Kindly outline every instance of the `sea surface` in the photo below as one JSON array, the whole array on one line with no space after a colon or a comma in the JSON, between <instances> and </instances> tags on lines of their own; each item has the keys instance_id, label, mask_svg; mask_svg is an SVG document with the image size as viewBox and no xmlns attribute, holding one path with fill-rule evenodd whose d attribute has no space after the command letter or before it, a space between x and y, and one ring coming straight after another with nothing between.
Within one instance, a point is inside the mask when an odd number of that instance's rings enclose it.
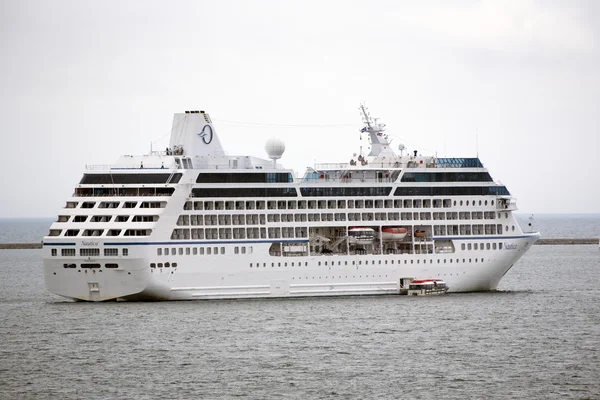
<instances>
[{"instance_id":1,"label":"sea surface","mask_svg":"<svg viewBox=\"0 0 600 400\"><path fill-rule=\"evenodd\" d=\"M535 246L504 276L498 291L423 298L403 296L329 298L285 300L214 301L137 303L73 303L47 292L43 282L41 250L0 250L0 399L394 399L469 398L482 399L599 399L600 391L600 250L597 245ZM598 237L598 217L588 218L576 216L545 224L565 227L577 237ZM33 223L16 224L8 237L0 224L2 242L25 242L48 229L49 220L34 233L29 231ZM571 237L559 230L547 237Z\"/></svg>"}]
</instances>

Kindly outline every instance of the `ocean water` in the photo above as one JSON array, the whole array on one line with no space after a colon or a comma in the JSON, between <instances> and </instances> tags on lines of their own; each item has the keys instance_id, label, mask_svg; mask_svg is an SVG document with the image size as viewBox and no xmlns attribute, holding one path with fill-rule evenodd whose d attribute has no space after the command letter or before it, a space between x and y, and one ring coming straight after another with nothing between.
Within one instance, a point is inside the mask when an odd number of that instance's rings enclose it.
<instances>
[{"instance_id":1,"label":"ocean water","mask_svg":"<svg viewBox=\"0 0 600 400\"><path fill-rule=\"evenodd\" d=\"M0 399L163 399L167 398L246 399L379 399L482 398L505 399L600 398L600 287L597 283L600 253L597 245L579 246L534 246L504 277L497 292L458 294L427 298L400 296L281 300L170 302L144 303L75 303L46 292L42 275L41 250L0 250Z\"/></svg>"}]
</instances>

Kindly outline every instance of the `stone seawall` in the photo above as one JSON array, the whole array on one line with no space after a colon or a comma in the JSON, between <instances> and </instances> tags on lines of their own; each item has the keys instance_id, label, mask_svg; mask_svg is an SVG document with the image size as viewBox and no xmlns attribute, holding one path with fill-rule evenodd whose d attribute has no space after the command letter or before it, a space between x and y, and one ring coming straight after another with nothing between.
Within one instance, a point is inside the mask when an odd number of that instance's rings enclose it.
<instances>
[{"instance_id":1,"label":"stone seawall","mask_svg":"<svg viewBox=\"0 0 600 400\"><path fill-rule=\"evenodd\" d=\"M599 245L599 238L549 238L547 239L540 239L536 241L535 245ZM0 250L13 249L41 249L43 244L39 243L0 243Z\"/></svg>"},{"instance_id":2,"label":"stone seawall","mask_svg":"<svg viewBox=\"0 0 600 400\"><path fill-rule=\"evenodd\" d=\"M597 245L600 243L598 238L549 238L547 239L540 239L536 241L535 245L592 245L590 244Z\"/></svg>"},{"instance_id":3,"label":"stone seawall","mask_svg":"<svg viewBox=\"0 0 600 400\"><path fill-rule=\"evenodd\" d=\"M42 248L42 244L40 243L0 243L0 250L9 249L40 249Z\"/></svg>"}]
</instances>

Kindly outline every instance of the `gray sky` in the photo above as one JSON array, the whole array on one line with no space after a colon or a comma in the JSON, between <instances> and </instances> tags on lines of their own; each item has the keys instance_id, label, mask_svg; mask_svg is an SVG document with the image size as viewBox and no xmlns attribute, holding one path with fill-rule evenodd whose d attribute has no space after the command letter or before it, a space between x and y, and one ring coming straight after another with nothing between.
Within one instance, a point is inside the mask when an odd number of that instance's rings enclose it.
<instances>
[{"instance_id":1,"label":"gray sky","mask_svg":"<svg viewBox=\"0 0 600 400\"><path fill-rule=\"evenodd\" d=\"M453 157L479 157L495 179L503 182L517 199L521 213L600 213L600 73L600 1L396 1L120 1L47 1L5 0L0 2L0 84L1 182L0 217L56 216L82 175L86 164L111 164L122 154L139 154L166 147L173 113L193 109L209 111L226 151L231 154L250 154L266 158L264 142L274 135L284 140L287 148L281 162L300 173L315 162L347 162L359 148L360 102L364 100L373 115L386 123L396 145L401 143L423 154ZM328 127L280 127L237 124L230 121L277 125L351 125Z\"/></svg>"}]
</instances>

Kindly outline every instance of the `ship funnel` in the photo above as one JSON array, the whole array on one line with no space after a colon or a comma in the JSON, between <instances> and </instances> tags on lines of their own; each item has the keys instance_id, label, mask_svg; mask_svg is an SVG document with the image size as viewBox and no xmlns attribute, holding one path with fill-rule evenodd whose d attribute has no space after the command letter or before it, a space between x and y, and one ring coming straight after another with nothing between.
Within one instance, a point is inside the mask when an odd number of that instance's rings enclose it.
<instances>
[{"instance_id":1,"label":"ship funnel","mask_svg":"<svg viewBox=\"0 0 600 400\"><path fill-rule=\"evenodd\" d=\"M169 145L167 151L171 154L179 154L191 157L212 155L213 156L220 156L224 154L221 144L208 113L201 111L187 111L184 113L176 113L174 116Z\"/></svg>"}]
</instances>

